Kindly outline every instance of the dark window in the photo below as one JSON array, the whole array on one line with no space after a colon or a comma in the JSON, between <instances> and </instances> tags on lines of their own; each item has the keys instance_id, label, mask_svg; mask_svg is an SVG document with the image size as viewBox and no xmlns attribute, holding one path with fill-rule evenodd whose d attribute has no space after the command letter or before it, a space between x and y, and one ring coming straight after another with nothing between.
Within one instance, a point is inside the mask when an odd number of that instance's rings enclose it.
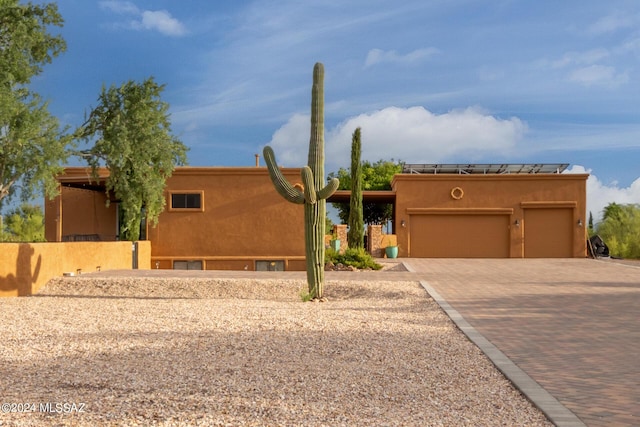
<instances>
[{"instance_id":1,"label":"dark window","mask_svg":"<svg viewBox=\"0 0 640 427\"><path fill-rule=\"evenodd\" d=\"M184 194L180 193L172 193L171 196L171 209L201 209L201 193L188 193Z\"/></svg>"},{"instance_id":2,"label":"dark window","mask_svg":"<svg viewBox=\"0 0 640 427\"><path fill-rule=\"evenodd\" d=\"M256 271L285 271L284 265L284 261L280 260L269 261L265 260L255 261Z\"/></svg>"},{"instance_id":3,"label":"dark window","mask_svg":"<svg viewBox=\"0 0 640 427\"><path fill-rule=\"evenodd\" d=\"M177 270L203 270L203 262L201 261L174 261L173 264L173 268Z\"/></svg>"}]
</instances>

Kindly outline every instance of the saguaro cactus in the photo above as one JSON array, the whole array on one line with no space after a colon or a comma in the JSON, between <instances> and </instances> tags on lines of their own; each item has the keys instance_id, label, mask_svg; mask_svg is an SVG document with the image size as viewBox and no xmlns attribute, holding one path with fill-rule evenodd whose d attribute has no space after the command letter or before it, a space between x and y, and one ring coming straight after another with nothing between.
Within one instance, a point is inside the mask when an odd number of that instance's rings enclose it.
<instances>
[{"instance_id":1,"label":"saguaro cactus","mask_svg":"<svg viewBox=\"0 0 640 427\"><path fill-rule=\"evenodd\" d=\"M364 225L363 212L362 179L361 148L361 128L357 127L353 134L352 140L351 163L351 191L349 217L348 220L349 229L347 237L349 248L364 248Z\"/></svg>"},{"instance_id":2,"label":"saguaro cactus","mask_svg":"<svg viewBox=\"0 0 640 427\"><path fill-rule=\"evenodd\" d=\"M324 166L324 65L317 62L314 67L313 78L311 112L311 132L309 144L308 165L301 169L302 189L298 186L294 186L285 179L277 165L274 152L271 147L266 146L263 151L264 158L268 168L271 179L278 193L290 202L304 205L305 234L305 247L308 289L311 298L322 298L324 283L324 260L325 248L324 244L326 209L326 199L333 194L338 187L339 181L334 178L325 185Z\"/></svg>"}]
</instances>

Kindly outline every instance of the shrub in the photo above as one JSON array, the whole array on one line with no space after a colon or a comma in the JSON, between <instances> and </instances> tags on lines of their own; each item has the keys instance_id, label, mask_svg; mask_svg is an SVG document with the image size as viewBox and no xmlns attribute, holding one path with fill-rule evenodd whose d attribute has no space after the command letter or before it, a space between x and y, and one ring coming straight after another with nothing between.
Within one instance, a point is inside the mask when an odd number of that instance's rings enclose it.
<instances>
[{"instance_id":1,"label":"shrub","mask_svg":"<svg viewBox=\"0 0 640 427\"><path fill-rule=\"evenodd\" d=\"M325 264L332 262L334 265L341 264L348 266L352 266L359 269L367 269L378 270L382 268L381 264L376 263L373 257L363 248L347 248L343 254L330 248L325 250Z\"/></svg>"},{"instance_id":2,"label":"shrub","mask_svg":"<svg viewBox=\"0 0 640 427\"><path fill-rule=\"evenodd\" d=\"M609 248L609 251L612 256L634 259L640 259L640 205L633 204L620 205L613 203L604 208L604 219L597 226L597 234L601 236Z\"/></svg>"}]
</instances>

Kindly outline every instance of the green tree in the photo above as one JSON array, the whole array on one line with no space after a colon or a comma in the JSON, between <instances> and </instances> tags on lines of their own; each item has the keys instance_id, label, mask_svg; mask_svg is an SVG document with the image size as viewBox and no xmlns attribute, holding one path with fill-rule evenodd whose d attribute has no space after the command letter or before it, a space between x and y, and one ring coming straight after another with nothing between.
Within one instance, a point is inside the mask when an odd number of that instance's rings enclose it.
<instances>
[{"instance_id":1,"label":"green tree","mask_svg":"<svg viewBox=\"0 0 640 427\"><path fill-rule=\"evenodd\" d=\"M98 106L91 111L87 121L75 131L77 137L89 143L93 142L93 146L82 153L92 168L96 179L98 168L104 166L110 171L105 183L107 195L112 192L119 201L122 217L120 232L121 240L139 240L141 224L146 220L154 226L165 205L164 190L166 181L177 165L186 164L187 147L172 134L168 110L169 106L159 98L165 85L158 85L151 76L141 83L129 81L120 86L103 87L99 99Z\"/></svg>"},{"instance_id":2,"label":"green tree","mask_svg":"<svg viewBox=\"0 0 640 427\"><path fill-rule=\"evenodd\" d=\"M621 219L623 209L623 205L620 205L614 202L612 202L606 206L603 210L603 221L608 219L612 219L618 221Z\"/></svg>"},{"instance_id":3,"label":"green tree","mask_svg":"<svg viewBox=\"0 0 640 427\"><path fill-rule=\"evenodd\" d=\"M354 131L352 139L351 162L351 189L350 206L348 222L349 229L347 235L348 247L353 248L364 248L364 225L362 193L362 179L361 156L361 128L359 127Z\"/></svg>"},{"instance_id":4,"label":"green tree","mask_svg":"<svg viewBox=\"0 0 640 427\"><path fill-rule=\"evenodd\" d=\"M40 74L44 66L67 48L62 37L48 32L50 26L62 27L63 20L54 3L38 5L28 4L22 5L16 0L0 0L0 201L13 196L19 187L23 200L29 199L41 188L49 198L58 193L55 176L62 171L62 166L69 154L66 148L71 139L60 131L57 119L49 114L47 103L42 101L38 94L29 90L28 86L33 77Z\"/></svg>"},{"instance_id":5,"label":"green tree","mask_svg":"<svg viewBox=\"0 0 640 427\"><path fill-rule=\"evenodd\" d=\"M391 190L391 182L394 175L402 172L402 164L393 160L379 160L374 163L367 161L361 162L362 168L362 190ZM384 224L393 218L393 206L389 204L369 203L363 203L363 215L364 223L369 224ZM340 182L339 190L352 190L352 184L351 174L349 169L340 168L337 172L333 172L329 174L329 178L338 178ZM347 203L332 203L332 205L338 212L338 216L343 223L348 223L350 205Z\"/></svg>"},{"instance_id":6,"label":"green tree","mask_svg":"<svg viewBox=\"0 0 640 427\"><path fill-rule=\"evenodd\" d=\"M44 215L40 206L27 204L23 204L18 208L16 208L7 214L4 218L3 240L15 242L45 242Z\"/></svg>"},{"instance_id":7,"label":"green tree","mask_svg":"<svg viewBox=\"0 0 640 427\"><path fill-rule=\"evenodd\" d=\"M611 203L604 208L603 215L603 219L597 226L597 232L609 247L609 251L611 255L626 258L632 258L636 259L640 258L640 204L621 204Z\"/></svg>"}]
</instances>

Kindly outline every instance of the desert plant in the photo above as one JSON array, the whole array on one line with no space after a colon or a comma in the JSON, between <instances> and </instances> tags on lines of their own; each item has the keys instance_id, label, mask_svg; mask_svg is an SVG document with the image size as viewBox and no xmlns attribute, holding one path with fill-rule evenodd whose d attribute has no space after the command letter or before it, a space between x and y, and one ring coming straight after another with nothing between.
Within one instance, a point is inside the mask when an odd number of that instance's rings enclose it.
<instances>
[{"instance_id":1,"label":"desert plant","mask_svg":"<svg viewBox=\"0 0 640 427\"><path fill-rule=\"evenodd\" d=\"M351 163L351 191L349 217L348 219L349 229L347 238L349 248L364 248L364 230L363 207L362 182L361 151L361 128L357 127L353 134L352 140Z\"/></svg>"},{"instance_id":2,"label":"desert plant","mask_svg":"<svg viewBox=\"0 0 640 427\"><path fill-rule=\"evenodd\" d=\"M300 298L302 301L303 302L308 302L312 300L312 296L311 295L308 291L308 289L301 289L299 293Z\"/></svg>"},{"instance_id":3,"label":"desert plant","mask_svg":"<svg viewBox=\"0 0 640 427\"><path fill-rule=\"evenodd\" d=\"M325 263L331 263L335 265L340 264L347 266L352 266L359 269L367 269L378 270L382 268L381 264L376 263L373 257L363 248L347 248L342 254L330 248L326 250Z\"/></svg>"},{"instance_id":4,"label":"desert plant","mask_svg":"<svg viewBox=\"0 0 640 427\"><path fill-rule=\"evenodd\" d=\"M326 199L333 194L338 187L339 183L338 179L331 179L325 186L324 165L324 66L320 62L314 65L311 110L311 132L309 144L308 165L301 169L302 189L295 187L286 180L278 167L273 150L268 145L264 148L263 153L270 177L278 193L287 200L293 203L304 205L305 240L305 249L307 273L307 281L311 298L322 298L324 283L324 256L325 248L324 241L326 218Z\"/></svg>"}]
</instances>

